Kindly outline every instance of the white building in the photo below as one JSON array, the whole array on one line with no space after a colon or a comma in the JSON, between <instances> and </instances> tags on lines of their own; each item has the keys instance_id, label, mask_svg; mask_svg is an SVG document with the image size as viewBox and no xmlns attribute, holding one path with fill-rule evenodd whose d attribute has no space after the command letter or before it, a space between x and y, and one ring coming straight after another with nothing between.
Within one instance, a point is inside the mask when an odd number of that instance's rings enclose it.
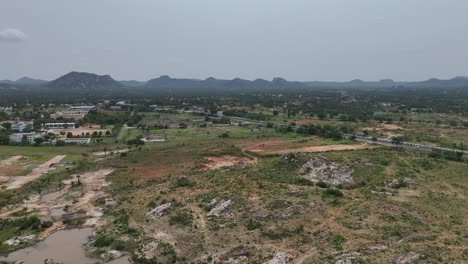
<instances>
[{"instance_id":1,"label":"white building","mask_svg":"<svg viewBox=\"0 0 468 264\"><path fill-rule=\"evenodd\" d=\"M54 119L62 118L79 120L84 118L85 114L86 116L87 111L64 111L60 112L60 111L50 115L51 118Z\"/></svg>"},{"instance_id":2,"label":"white building","mask_svg":"<svg viewBox=\"0 0 468 264\"><path fill-rule=\"evenodd\" d=\"M16 133L9 135L10 142L17 143L21 143L23 142L23 138L30 144L34 144L35 142L33 141L37 138L39 138L43 137L43 134L41 133Z\"/></svg>"},{"instance_id":3,"label":"white building","mask_svg":"<svg viewBox=\"0 0 468 264\"><path fill-rule=\"evenodd\" d=\"M23 132L28 126L32 128L33 126L33 122L20 122L11 126L11 130L14 131L19 132Z\"/></svg>"},{"instance_id":4,"label":"white building","mask_svg":"<svg viewBox=\"0 0 468 264\"><path fill-rule=\"evenodd\" d=\"M49 129L74 129L75 127L75 123L45 123L44 126L44 128Z\"/></svg>"}]
</instances>

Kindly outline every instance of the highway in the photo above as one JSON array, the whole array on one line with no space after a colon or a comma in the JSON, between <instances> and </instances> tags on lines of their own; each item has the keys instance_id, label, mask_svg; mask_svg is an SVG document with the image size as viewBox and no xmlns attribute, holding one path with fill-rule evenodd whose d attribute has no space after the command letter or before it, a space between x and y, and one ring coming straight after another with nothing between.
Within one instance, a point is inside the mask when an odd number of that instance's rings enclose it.
<instances>
[{"instance_id":1,"label":"highway","mask_svg":"<svg viewBox=\"0 0 468 264\"><path fill-rule=\"evenodd\" d=\"M375 140L368 136L364 136L354 135L355 136L355 140L360 141L377 144L389 146L396 146L407 149L413 149L417 150L430 152L434 149L437 149L443 151L461 152L463 153L463 157L468 157L468 151L438 147L429 146L420 144L407 142L403 142L399 144L392 142L392 140L378 138ZM343 137L348 138L352 137L353 135L351 134L343 134Z\"/></svg>"}]
</instances>

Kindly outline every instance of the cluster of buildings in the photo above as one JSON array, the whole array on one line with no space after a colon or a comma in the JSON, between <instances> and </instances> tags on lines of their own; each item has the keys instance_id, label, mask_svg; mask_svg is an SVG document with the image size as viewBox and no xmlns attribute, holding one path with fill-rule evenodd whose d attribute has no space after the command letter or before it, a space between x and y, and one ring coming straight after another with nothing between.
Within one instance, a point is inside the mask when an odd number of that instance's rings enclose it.
<instances>
[{"instance_id":1,"label":"cluster of buildings","mask_svg":"<svg viewBox=\"0 0 468 264\"><path fill-rule=\"evenodd\" d=\"M17 132L9 135L10 142L18 144L54 144L60 140L67 144L90 144L92 136L107 136L112 135L110 131L94 127L83 128L77 127L75 123L68 122L46 123L42 125L42 132L31 132L33 127L33 122L20 122L11 126L11 131ZM44 140L36 140L39 138ZM27 129L29 127L32 129Z\"/></svg>"},{"instance_id":2,"label":"cluster of buildings","mask_svg":"<svg viewBox=\"0 0 468 264\"><path fill-rule=\"evenodd\" d=\"M39 138L43 138L45 135L45 133L41 132L43 133L30 132L32 133L16 133L9 135L10 142L17 143L35 144L36 142L35 140Z\"/></svg>"}]
</instances>

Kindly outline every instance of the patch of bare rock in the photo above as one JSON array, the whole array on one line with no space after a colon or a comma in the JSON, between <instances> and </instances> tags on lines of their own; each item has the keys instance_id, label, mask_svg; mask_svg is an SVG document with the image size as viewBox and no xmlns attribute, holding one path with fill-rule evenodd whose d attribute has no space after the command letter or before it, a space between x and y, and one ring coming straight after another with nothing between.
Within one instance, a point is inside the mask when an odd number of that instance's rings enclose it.
<instances>
[{"instance_id":1,"label":"patch of bare rock","mask_svg":"<svg viewBox=\"0 0 468 264\"><path fill-rule=\"evenodd\" d=\"M324 182L331 185L351 185L355 183L352 177L353 169L348 166L341 166L337 163L333 162L321 157L312 157L305 163L301 166L299 170L299 174L304 178L310 180L314 182Z\"/></svg>"},{"instance_id":2,"label":"patch of bare rock","mask_svg":"<svg viewBox=\"0 0 468 264\"><path fill-rule=\"evenodd\" d=\"M393 262L395 264L408 264L416 262L418 260L423 257L422 254L412 251L407 253L396 257Z\"/></svg>"},{"instance_id":3,"label":"patch of bare rock","mask_svg":"<svg viewBox=\"0 0 468 264\"><path fill-rule=\"evenodd\" d=\"M215 206L207 213L207 217L211 218L218 217L227 209L232 202L232 200L225 200L223 199L219 201L217 199L213 199L210 203L210 205Z\"/></svg>"},{"instance_id":4,"label":"patch of bare rock","mask_svg":"<svg viewBox=\"0 0 468 264\"><path fill-rule=\"evenodd\" d=\"M146 214L147 217L153 218L153 219L162 217L172 205L171 203L164 203L152 209L148 212Z\"/></svg>"},{"instance_id":5,"label":"patch of bare rock","mask_svg":"<svg viewBox=\"0 0 468 264\"><path fill-rule=\"evenodd\" d=\"M294 256L288 253L284 252L276 252L273 254L273 258L266 262L264 263L267 264L286 264L293 260L294 258Z\"/></svg>"}]
</instances>

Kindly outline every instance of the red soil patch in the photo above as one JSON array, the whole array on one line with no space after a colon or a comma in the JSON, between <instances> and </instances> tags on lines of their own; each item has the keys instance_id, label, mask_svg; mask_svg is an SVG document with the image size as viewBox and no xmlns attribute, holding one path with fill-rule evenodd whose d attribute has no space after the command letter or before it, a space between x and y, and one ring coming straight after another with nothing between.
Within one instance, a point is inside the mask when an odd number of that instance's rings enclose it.
<instances>
[{"instance_id":1,"label":"red soil patch","mask_svg":"<svg viewBox=\"0 0 468 264\"><path fill-rule=\"evenodd\" d=\"M138 178L139 180L143 181L155 179L163 179L172 176L177 176L183 174L188 170L192 169L194 165L190 162L182 163L178 165L174 164L157 164L153 165L141 164L137 164L128 166L127 171Z\"/></svg>"},{"instance_id":2,"label":"red soil patch","mask_svg":"<svg viewBox=\"0 0 468 264\"><path fill-rule=\"evenodd\" d=\"M290 147L293 143L292 141L277 139L270 139L272 140L252 141L244 141L237 144L235 145L245 151L259 152L264 151L268 151L282 149L288 146Z\"/></svg>"},{"instance_id":3,"label":"red soil patch","mask_svg":"<svg viewBox=\"0 0 468 264\"><path fill-rule=\"evenodd\" d=\"M20 166L0 166L0 176L6 176L17 175L21 174L24 170L25 169Z\"/></svg>"}]
</instances>

